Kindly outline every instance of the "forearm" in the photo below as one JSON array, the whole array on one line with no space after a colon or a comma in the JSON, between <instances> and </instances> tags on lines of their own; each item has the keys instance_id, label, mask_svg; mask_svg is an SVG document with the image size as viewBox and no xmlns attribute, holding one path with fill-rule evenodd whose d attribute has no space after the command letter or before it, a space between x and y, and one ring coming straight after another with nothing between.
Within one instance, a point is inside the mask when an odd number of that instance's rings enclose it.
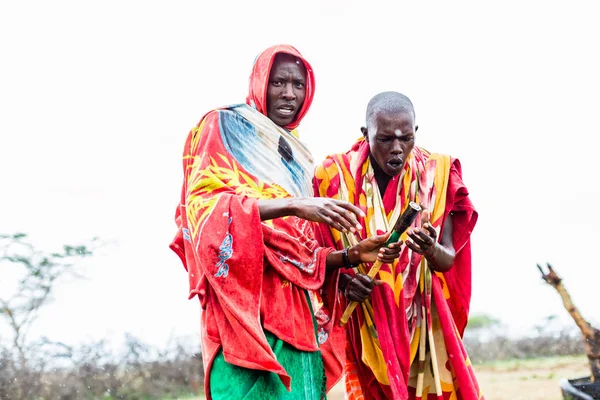
<instances>
[{"instance_id":1,"label":"forearm","mask_svg":"<svg viewBox=\"0 0 600 400\"><path fill-rule=\"evenodd\" d=\"M446 272L450 270L454 262L455 256L455 252L454 248L449 248L444 246L437 242L431 249L431 251L426 252L425 256L430 266L434 271L441 272Z\"/></svg>"},{"instance_id":2,"label":"forearm","mask_svg":"<svg viewBox=\"0 0 600 400\"><path fill-rule=\"evenodd\" d=\"M425 256L432 269L438 272L446 272L450 270L454 262L456 253L453 244L453 216L451 212L447 218L440 242L436 242L430 251L426 252Z\"/></svg>"},{"instance_id":3,"label":"forearm","mask_svg":"<svg viewBox=\"0 0 600 400\"><path fill-rule=\"evenodd\" d=\"M296 211L296 208L294 204L294 198L281 198L279 199L262 199L258 201L259 211L261 221L269 220L278 218L286 216L295 215Z\"/></svg>"}]
</instances>

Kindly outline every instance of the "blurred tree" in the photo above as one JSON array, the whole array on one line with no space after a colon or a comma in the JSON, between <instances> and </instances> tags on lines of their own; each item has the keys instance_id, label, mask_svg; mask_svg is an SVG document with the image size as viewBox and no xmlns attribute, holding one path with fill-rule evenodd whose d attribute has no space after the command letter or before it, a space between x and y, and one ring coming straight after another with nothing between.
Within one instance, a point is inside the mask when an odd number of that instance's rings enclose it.
<instances>
[{"instance_id":1,"label":"blurred tree","mask_svg":"<svg viewBox=\"0 0 600 400\"><path fill-rule=\"evenodd\" d=\"M93 255L93 249L97 247L97 238L84 245L64 245L62 251L49 253L38 250L30 242L26 234L18 233L12 235L0 234L0 276L3 280L14 277L13 287L9 290L0 294L0 319L6 323L12 335L10 339L13 348L18 354L18 361L22 369L27 366L27 333L33 322L37 319L39 310L50 301L58 279L68 276L81 277L73 268L78 260ZM7 282L2 283L7 286Z\"/></svg>"},{"instance_id":2,"label":"blurred tree","mask_svg":"<svg viewBox=\"0 0 600 400\"><path fill-rule=\"evenodd\" d=\"M470 316L468 322L468 328L472 330L477 329L487 329L495 327L500 325L500 321L494 317L488 314L475 314Z\"/></svg>"}]
</instances>

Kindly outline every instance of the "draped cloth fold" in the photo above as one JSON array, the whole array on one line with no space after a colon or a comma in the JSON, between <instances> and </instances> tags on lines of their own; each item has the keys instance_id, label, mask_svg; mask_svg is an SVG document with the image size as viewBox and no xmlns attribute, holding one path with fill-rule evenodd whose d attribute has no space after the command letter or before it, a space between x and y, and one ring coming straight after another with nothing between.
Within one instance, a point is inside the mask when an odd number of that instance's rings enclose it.
<instances>
[{"instance_id":1,"label":"draped cloth fold","mask_svg":"<svg viewBox=\"0 0 600 400\"><path fill-rule=\"evenodd\" d=\"M391 221L395 221L410 201L415 201L431 211L431 223L440 234L448 215L452 212L453 226L453 242L456 252L455 263L449 272L441 273L431 270L424 258L404 245L398 260L392 264L383 264L378 276L384 283L373 290L371 297L357 308L347 325L347 347L343 350L341 344L332 349L337 355L345 350L347 359L345 370L347 399L482 399L472 367L461 338L467 323L471 292L470 235L476 223L477 215L462 179L460 162L446 155L432 153L415 146L401 173L390 181L382 197L370 162L368 142L360 138L347 153L329 156L316 170L313 182L315 195L349 201L358 206L365 212L362 237L385 233L392 229ZM356 243L355 236L338 232L325 226L319 226L318 237L322 245L343 248ZM356 270L362 273L367 273L371 265L361 265ZM420 226L420 218L416 219L412 227ZM342 299L338 307L345 307ZM352 274L354 270L343 271Z\"/></svg>"},{"instance_id":2,"label":"draped cloth fold","mask_svg":"<svg viewBox=\"0 0 600 400\"><path fill-rule=\"evenodd\" d=\"M202 353L205 371L205 393L211 398L210 381L211 371L215 357L231 366L274 374L287 390L293 387L290 374L278 359L273 347L274 343L285 342L288 356L305 352L319 354L320 335L315 329L314 317L324 326L330 320L317 293L324 281L326 258L331 249L320 247L314 237L313 223L291 216L261 222L258 203L262 199L273 199L312 195L313 160L309 151L299 139L295 129L313 101L314 81L311 67L292 46L279 45L268 49L256 59L250 81L250 92L246 103L219 108L206 114L190 132L184 146L183 159L184 178L180 203L176 210L177 234L169 247L179 255L189 277L189 298L198 297L202 307L201 326ZM304 62L307 72L306 98L295 120L286 127L278 127L265 114L267 83L273 61L278 53L292 54ZM287 141L292 157L283 158L279 152L280 139ZM314 374L323 375L322 368Z\"/></svg>"}]
</instances>

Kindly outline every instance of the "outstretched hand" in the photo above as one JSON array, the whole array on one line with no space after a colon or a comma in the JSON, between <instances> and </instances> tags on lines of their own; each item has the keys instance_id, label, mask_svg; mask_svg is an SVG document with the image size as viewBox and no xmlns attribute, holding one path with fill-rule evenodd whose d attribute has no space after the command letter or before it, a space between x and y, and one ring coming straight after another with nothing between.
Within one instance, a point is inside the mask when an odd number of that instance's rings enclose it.
<instances>
[{"instance_id":1,"label":"outstretched hand","mask_svg":"<svg viewBox=\"0 0 600 400\"><path fill-rule=\"evenodd\" d=\"M294 215L300 218L312 221L325 223L334 228L340 231L345 232L352 231L350 232L360 231L362 228L357 219L366 216L359 208L348 202L334 199L315 197L317 198L298 198L294 199Z\"/></svg>"}]
</instances>

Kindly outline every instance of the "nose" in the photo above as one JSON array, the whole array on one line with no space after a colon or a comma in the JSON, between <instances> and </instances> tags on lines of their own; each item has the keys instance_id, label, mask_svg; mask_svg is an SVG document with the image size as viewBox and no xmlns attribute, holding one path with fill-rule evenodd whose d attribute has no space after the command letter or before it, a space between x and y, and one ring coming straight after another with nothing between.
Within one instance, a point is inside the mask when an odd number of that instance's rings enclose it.
<instances>
[{"instance_id":1,"label":"nose","mask_svg":"<svg viewBox=\"0 0 600 400\"><path fill-rule=\"evenodd\" d=\"M400 140L398 139L394 139L392 142L392 144L391 153L395 155L399 155L403 153L403 151Z\"/></svg>"},{"instance_id":2,"label":"nose","mask_svg":"<svg viewBox=\"0 0 600 400\"><path fill-rule=\"evenodd\" d=\"M291 101L291 100L295 100L296 96L293 89L292 84L285 84L282 91L281 97L286 100Z\"/></svg>"}]
</instances>

